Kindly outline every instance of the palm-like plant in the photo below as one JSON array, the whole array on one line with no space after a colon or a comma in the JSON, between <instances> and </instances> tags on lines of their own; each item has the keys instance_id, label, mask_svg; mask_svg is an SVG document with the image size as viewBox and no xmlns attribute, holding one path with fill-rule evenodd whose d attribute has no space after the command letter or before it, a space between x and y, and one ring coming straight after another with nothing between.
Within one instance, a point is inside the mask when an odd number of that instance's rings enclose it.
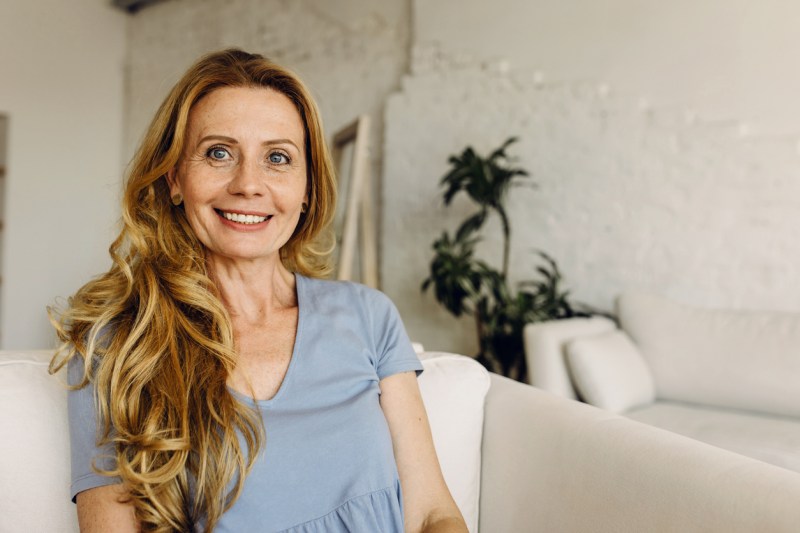
<instances>
[{"instance_id":1,"label":"palm-like plant","mask_svg":"<svg viewBox=\"0 0 800 533\"><path fill-rule=\"evenodd\" d=\"M442 178L441 184L444 188L444 202L447 206L459 192L465 192L480 209L462 223L453 238L446 232L432 244L435 254L430 266L430 276L422 283L423 292L433 285L435 297L454 317L469 314L475 317L480 350L477 359L490 369L519 380L525 380L526 369L521 329L529 322L580 315L568 301L568 292L561 289L561 275L554 260L540 251L546 265L537 267L541 280L521 282L516 293L509 289L507 282L511 230L505 203L509 189L529 176L525 170L514 166L505 149L517 139L510 138L486 158L481 157L469 146L459 155L450 157L451 170ZM474 248L480 239L476 235L492 212L500 218L503 235L502 269L498 271L474 256Z\"/></svg>"},{"instance_id":2,"label":"palm-like plant","mask_svg":"<svg viewBox=\"0 0 800 533\"><path fill-rule=\"evenodd\" d=\"M508 146L518 140L512 136L485 159L479 156L471 147L467 147L460 156L453 155L448 159L452 167L451 171L442 178L441 183L445 188L444 195L444 202L447 207L459 192L463 191L480 207L480 211L465 221L459 230L459 234L464 233L464 237L480 228L491 210L497 213L501 222L504 240L502 270L503 277L507 276L510 251L510 225L505 206L505 201L509 188L516 183L515 177L529 177L528 172L523 169L507 166L511 161L505 151Z\"/></svg>"}]
</instances>

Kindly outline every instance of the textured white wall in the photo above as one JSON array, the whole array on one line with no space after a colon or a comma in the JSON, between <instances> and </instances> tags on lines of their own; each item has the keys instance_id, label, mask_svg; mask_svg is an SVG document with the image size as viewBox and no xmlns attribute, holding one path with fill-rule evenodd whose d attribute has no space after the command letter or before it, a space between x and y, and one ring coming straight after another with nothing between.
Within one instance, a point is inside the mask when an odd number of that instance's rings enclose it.
<instances>
[{"instance_id":1,"label":"textured white wall","mask_svg":"<svg viewBox=\"0 0 800 533\"><path fill-rule=\"evenodd\" d=\"M387 105L384 180L384 242L392 242L382 260L384 288L396 301L413 337L431 348L474 352L474 329L469 321L457 322L435 307L433 296L417 292L431 256L430 244L444 227L453 230L470 210L463 202L444 213L437 184L449 155L470 144L485 153L513 134L523 140L512 149L540 186L538 190L516 190L510 203L513 228L512 273L518 279L533 275L534 249L544 249L556 258L576 299L609 310L616 294L629 287L653 290L697 305L800 310L800 248L795 229L800 223L800 159L798 153L800 66L793 50L800 48L800 34L788 29L800 15L800 5L784 2L747 3L714 1L658 3L611 0L589 4L575 1L471 3L469 11L453 0L414 2L414 50L411 73ZM482 251L486 258L499 257L499 239L489 239Z\"/></svg>"},{"instance_id":2,"label":"textured white wall","mask_svg":"<svg viewBox=\"0 0 800 533\"><path fill-rule=\"evenodd\" d=\"M800 60L794 52L799 40L797 28L800 5L789 0L671 0L604 0L589 2L582 0L501 0L465 3L459 0L426 0L414 2L414 27L415 45L435 44L448 54L507 61L516 69L533 69L553 82L598 80L661 104L682 108L697 106L708 118L755 120L761 131L798 134L800 117Z\"/></svg>"},{"instance_id":3,"label":"textured white wall","mask_svg":"<svg viewBox=\"0 0 800 533\"><path fill-rule=\"evenodd\" d=\"M110 263L106 252L118 214L118 192L121 173L123 70L125 38L125 15L102 1L65 2L58 0L5 0L0 17L0 113L8 116L8 143L0 314L1 347L6 348L36 348L52 346L54 337L44 310L58 296L67 296Z\"/></svg>"}]
</instances>

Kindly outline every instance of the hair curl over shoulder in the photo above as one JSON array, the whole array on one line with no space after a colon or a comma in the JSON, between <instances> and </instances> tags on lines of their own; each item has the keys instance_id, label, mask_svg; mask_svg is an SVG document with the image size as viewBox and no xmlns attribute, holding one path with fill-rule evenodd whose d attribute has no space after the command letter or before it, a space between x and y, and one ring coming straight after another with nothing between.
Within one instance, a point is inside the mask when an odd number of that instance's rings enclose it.
<instances>
[{"instance_id":1,"label":"hair curl over shoulder","mask_svg":"<svg viewBox=\"0 0 800 533\"><path fill-rule=\"evenodd\" d=\"M309 205L290 239L281 250L281 260L289 270L320 278L330 271L328 256L332 248L328 230L335 208L335 181L318 111L307 89L294 74L257 54L230 49L204 56L183 75L159 108L132 163L125 185L121 232L109 249L113 262L111 269L83 286L61 311L48 310L62 345L50 364L53 373L75 357L82 358L83 378L74 388L94 384L98 408L99 446L113 446L117 467L100 473L121 478L130 495L137 518L145 531L191 531L200 519L210 531L241 492L244 480L265 440L260 413L232 397L225 382L237 363L230 318L206 269L204 249L189 226L183 210L171 205L165 174L177 164L184 147L190 109L205 96L221 87L266 87L283 93L295 104L304 123Z\"/></svg>"}]
</instances>

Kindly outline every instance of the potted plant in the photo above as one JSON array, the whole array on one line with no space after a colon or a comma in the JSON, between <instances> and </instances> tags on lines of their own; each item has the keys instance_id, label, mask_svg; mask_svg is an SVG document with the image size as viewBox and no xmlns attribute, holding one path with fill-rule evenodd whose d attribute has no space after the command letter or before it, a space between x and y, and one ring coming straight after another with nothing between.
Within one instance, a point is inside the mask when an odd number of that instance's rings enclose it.
<instances>
[{"instance_id":1,"label":"potted plant","mask_svg":"<svg viewBox=\"0 0 800 533\"><path fill-rule=\"evenodd\" d=\"M479 349L476 359L490 370L524 382L527 372L521 331L528 322L588 315L575 309L568 300L568 292L561 288L562 277L555 261L542 251L538 253L543 263L536 267L539 279L522 281L513 290L508 283L511 226L506 207L507 194L511 187L530 179L527 171L515 166L505 150L517 139L511 137L485 159L468 146L461 154L449 157L450 170L441 180L446 207L462 191L477 205L478 210L463 222L452 237L445 231L433 244L434 256L430 264L430 275L422 284L423 292L432 287L436 300L455 316L471 315L475 318ZM480 232L486 220L493 215L499 217L502 230L503 252L500 271L475 256L475 246L480 240Z\"/></svg>"}]
</instances>

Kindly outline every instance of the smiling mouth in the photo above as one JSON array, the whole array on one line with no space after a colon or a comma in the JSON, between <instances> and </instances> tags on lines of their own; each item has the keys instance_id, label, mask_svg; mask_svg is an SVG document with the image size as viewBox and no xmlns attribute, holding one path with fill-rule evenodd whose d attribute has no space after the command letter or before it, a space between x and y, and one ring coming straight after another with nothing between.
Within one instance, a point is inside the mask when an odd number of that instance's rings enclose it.
<instances>
[{"instance_id":1,"label":"smiling mouth","mask_svg":"<svg viewBox=\"0 0 800 533\"><path fill-rule=\"evenodd\" d=\"M215 209L218 215L230 221L245 225L256 224L263 222L272 218L272 215L261 216L257 215L228 212L217 209Z\"/></svg>"}]
</instances>

